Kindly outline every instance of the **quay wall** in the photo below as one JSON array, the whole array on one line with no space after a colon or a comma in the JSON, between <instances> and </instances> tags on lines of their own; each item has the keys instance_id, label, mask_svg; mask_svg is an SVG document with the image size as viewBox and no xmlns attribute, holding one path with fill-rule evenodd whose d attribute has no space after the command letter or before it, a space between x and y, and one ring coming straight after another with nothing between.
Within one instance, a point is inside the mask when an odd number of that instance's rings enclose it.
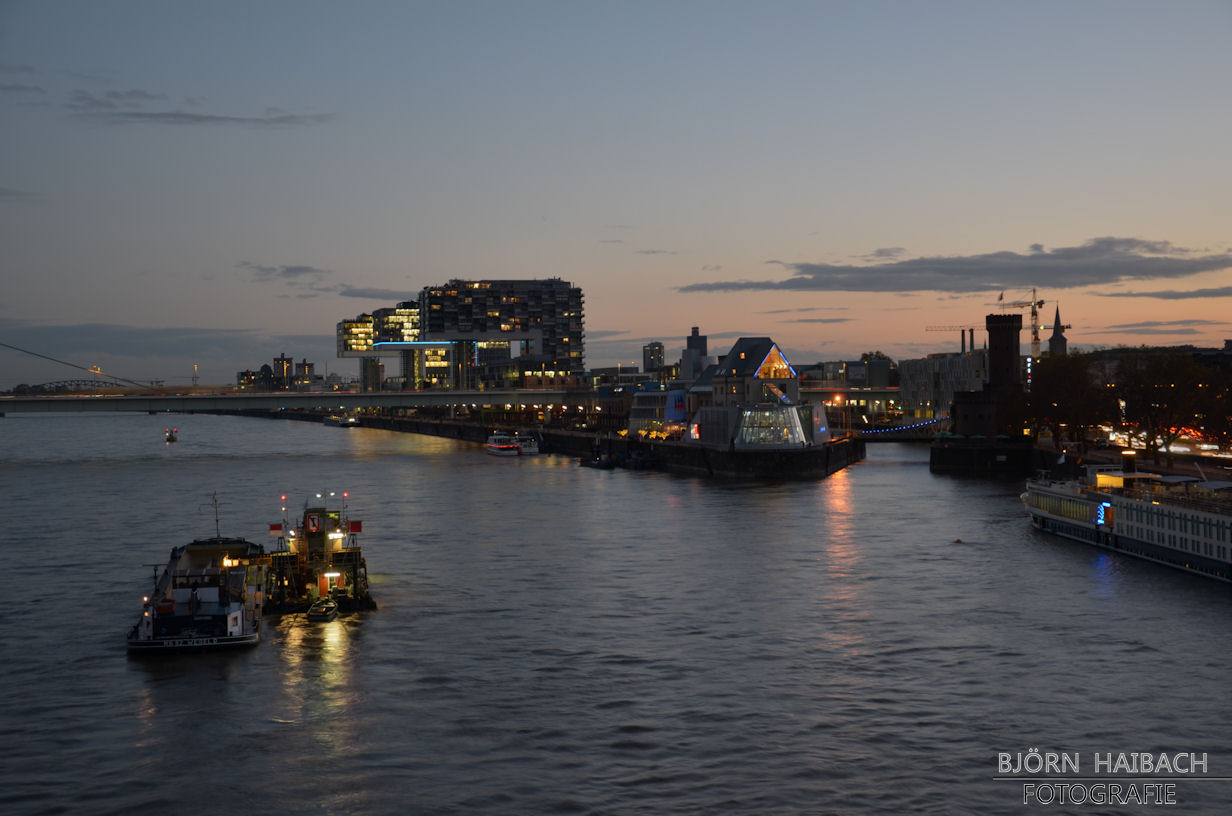
<instances>
[{"instance_id":1,"label":"quay wall","mask_svg":"<svg viewBox=\"0 0 1232 816\"><path fill-rule=\"evenodd\" d=\"M609 433L545 428L534 430L540 439L540 452L578 457L584 462L603 461L605 465L722 479L820 479L865 458L865 442L857 438L846 438L811 447L787 450L754 451L712 447L694 443L632 439ZM493 429L491 425L456 420L365 415L361 420L364 427L436 436L483 444ZM323 415L300 412L261 413L256 415L321 422Z\"/></svg>"}]
</instances>

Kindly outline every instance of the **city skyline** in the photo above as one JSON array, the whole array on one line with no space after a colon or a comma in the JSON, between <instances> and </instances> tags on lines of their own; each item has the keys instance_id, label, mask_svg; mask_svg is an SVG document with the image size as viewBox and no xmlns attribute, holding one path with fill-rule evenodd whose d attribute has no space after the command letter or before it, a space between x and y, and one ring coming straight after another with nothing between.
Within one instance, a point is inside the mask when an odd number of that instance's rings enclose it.
<instances>
[{"instance_id":1,"label":"city skyline","mask_svg":"<svg viewBox=\"0 0 1232 816\"><path fill-rule=\"evenodd\" d=\"M334 326L341 320L393 304L450 279L561 278L584 290L587 367L641 363L641 346L658 340L675 361L695 325L720 355L740 336L770 336L794 364L854 358L877 349L898 360L958 349L957 333L928 331L938 325L983 327L984 316L1038 292L1045 324L1059 305L1071 349L1141 344L1219 346L1232 335L1232 240L1226 225L1232 202L1232 114L1225 103L1232 7L1220 2L865 3L521 3L8 3L0 8L0 91L7 162L0 174L0 254L6 286L0 297L0 341L126 378L187 383L198 363L202 383L222 383L283 353L353 377L358 364L334 356ZM79 374L47 360L0 348L0 390Z\"/></svg>"}]
</instances>

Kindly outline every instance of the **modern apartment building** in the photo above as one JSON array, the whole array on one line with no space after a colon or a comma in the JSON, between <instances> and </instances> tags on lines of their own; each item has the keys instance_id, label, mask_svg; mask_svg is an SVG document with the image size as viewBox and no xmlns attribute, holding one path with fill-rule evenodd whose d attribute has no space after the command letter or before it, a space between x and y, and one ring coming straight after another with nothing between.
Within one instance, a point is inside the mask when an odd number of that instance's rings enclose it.
<instances>
[{"instance_id":1,"label":"modern apartment building","mask_svg":"<svg viewBox=\"0 0 1232 816\"><path fill-rule=\"evenodd\" d=\"M378 310L338 324L339 357L361 357L366 361L399 354L403 360L402 388L438 387L464 389L534 387L569 387L579 382L584 372L583 291L558 278L517 280L451 280L444 285L425 287L416 301L406 301L391 309Z\"/></svg>"}]
</instances>

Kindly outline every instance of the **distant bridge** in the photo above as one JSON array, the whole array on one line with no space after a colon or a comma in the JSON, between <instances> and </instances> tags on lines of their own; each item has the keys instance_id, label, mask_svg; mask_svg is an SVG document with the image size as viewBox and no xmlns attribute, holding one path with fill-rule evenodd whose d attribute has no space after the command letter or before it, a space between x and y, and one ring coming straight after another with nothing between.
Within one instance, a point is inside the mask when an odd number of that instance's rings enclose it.
<instances>
[{"instance_id":1,"label":"distant bridge","mask_svg":"<svg viewBox=\"0 0 1232 816\"><path fill-rule=\"evenodd\" d=\"M256 410L277 411L288 409L338 411L372 408L395 408L507 406L511 409L549 404L564 405L570 400L581 405L590 400L575 393L568 396L564 390L510 390L506 391L424 391L356 393L352 392L286 392L186 395L75 395L0 397L0 415L12 413L124 412L173 413L252 411Z\"/></svg>"},{"instance_id":2,"label":"distant bridge","mask_svg":"<svg viewBox=\"0 0 1232 816\"><path fill-rule=\"evenodd\" d=\"M861 430L858 435L862 439L867 442L931 441L939 431L943 430L949 422L949 417L942 417L905 425Z\"/></svg>"}]
</instances>

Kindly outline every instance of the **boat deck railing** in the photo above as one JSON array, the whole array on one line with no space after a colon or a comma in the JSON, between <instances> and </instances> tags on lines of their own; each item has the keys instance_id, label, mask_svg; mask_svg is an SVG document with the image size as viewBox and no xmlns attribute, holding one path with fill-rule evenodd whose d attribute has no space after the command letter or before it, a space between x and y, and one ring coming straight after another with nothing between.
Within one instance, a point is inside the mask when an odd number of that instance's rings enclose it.
<instances>
[{"instance_id":1,"label":"boat deck railing","mask_svg":"<svg viewBox=\"0 0 1232 816\"><path fill-rule=\"evenodd\" d=\"M1123 488L1117 492L1121 495L1136 500L1176 506L1221 515L1232 515L1232 497L1212 496L1213 497L1195 496L1183 488L1172 487L1168 488L1144 489Z\"/></svg>"}]
</instances>

